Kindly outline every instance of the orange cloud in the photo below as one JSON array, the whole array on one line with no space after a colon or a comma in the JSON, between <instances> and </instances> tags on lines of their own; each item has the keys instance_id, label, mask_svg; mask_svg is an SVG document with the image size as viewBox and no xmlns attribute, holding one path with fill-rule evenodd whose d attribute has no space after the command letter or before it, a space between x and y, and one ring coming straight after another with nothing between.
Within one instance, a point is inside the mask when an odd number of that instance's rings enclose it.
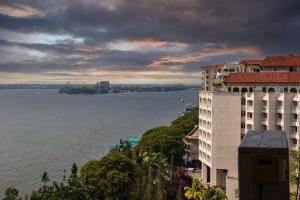
<instances>
[{"instance_id":1,"label":"orange cloud","mask_svg":"<svg viewBox=\"0 0 300 200\"><path fill-rule=\"evenodd\" d=\"M147 67L158 67L162 66L166 64L170 64L174 63L176 65L180 64L184 64L192 62L207 61L210 57L228 55L234 55L245 54L251 56L257 56L261 55L261 51L258 48L254 47L244 47L230 48L223 44L218 46L218 48L215 48L215 45L209 44L204 46L206 47L201 51L178 56L165 56L155 60Z\"/></svg>"},{"instance_id":2,"label":"orange cloud","mask_svg":"<svg viewBox=\"0 0 300 200\"><path fill-rule=\"evenodd\" d=\"M100 47L80 47L75 49L77 50L75 51L86 53L93 53L100 52L104 49Z\"/></svg>"},{"instance_id":3,"label":"orange cloud","mask_svg":"<svg viewBox=\"0 0 300 200\"><path fill-rule=\"evenodd\" d=\"M22 6L14 7L6 6L2 5L4 6L0 6L0 13L2 14L11 16L16 17L26 17L34 15L41 15L41 12L31 7L27 6Z\"/></svg>"},{"instance_id":4,"label":"orange cloud","mask_svg":"<svg viewBox=\"0 0 300 200\"><path fill-rule=\"evenodd\" d=\"M187 48L189 44L177 41L170 41L156 40L152 38L145 38L147 39L135 40L117 40L113 42L111 42L107 44L107 48L111 49L124 50L126 51L131 50L146 51L156 49L163 50L163 48L167 48L169 50L175 49L173 50Z\"/></svg>"},{"instance_id":5,"label":"orange cloud","mask_svg":"<svg viewBox=\"0 0 300 200\"><path fill-rule=\"evenodd\" d=\"M170 41L156 40L152 38L146 38L148 39L140 40L136 40L132 41L132 43L140 46L149 46L153 48L161 48L167 46L175 46L181 48L186 48L188 45L186 43L177 41Z\"/></svg>"},{"instance_id":6,"label":"orange cloud","mask_svg":"<svg viewBox=\"0 0 300 200\"><path fill-rule=\"evenodd\" d=\"M79 59L75 62L76 65L80 65L87 64L94 60L96 58L88 57L84 57Z\"/></svg>"}]
</instances>

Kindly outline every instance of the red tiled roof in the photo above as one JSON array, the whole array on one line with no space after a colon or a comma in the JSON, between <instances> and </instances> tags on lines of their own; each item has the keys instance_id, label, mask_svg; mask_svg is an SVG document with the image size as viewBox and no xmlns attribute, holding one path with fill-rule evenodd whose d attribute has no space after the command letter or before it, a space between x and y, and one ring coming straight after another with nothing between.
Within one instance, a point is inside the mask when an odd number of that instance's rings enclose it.
<instances>
[{"instance_id":1,"label":"red tiled roof","mask_svg":"<svg viewBox=\"0 0 300 200\"><path fill-rule=\"evenodd\" d=\"M264 67L274 67L272 66L281 67L288 67L292 66L296 67L300 67L300 56L268 56L262 61L261 66Z\"/></svg>"},{"instance_id":2,"label":"red tiled roof","mask_svg":"<svg viewBox=\"0 0 300 200\"><path fill-rule=\"evenodd\" d=\"M224 80L224 83L228 85L229 84L300 84L300 72L262 72L260 73L250 72L248 73L230 73L228 77Z\"/></svg>"},{"instance_id":3,"label":"red tiled roof","mask_svg":"<svg viewBox=\"0 0 300 200\"><path fill-rule=\"evenodd\" d=\"M238 63L242 64L247 65L260 65L262 62L262 60L242 60Z\"/></svg>"}]
</instances>

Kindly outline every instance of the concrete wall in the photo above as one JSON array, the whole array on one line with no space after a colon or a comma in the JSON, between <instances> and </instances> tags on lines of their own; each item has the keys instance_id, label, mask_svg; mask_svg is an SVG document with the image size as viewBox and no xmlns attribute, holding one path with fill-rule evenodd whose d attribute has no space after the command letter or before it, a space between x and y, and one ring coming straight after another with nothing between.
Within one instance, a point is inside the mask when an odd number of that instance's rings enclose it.
<instances>
[{"instance_id":1,"label":"concrete wall","mask_svg":"<svg viewBox=\"0 0 300 200\"><path fill-rule=\"evenodd\" d=\"M212 100L213 107L212 124L212 160L211 181L211 185L216 185L223 186L224 180L226 186L226 176L223 175L226 170L227 176L234 177L238 177L237 154L237 149L240 143L240 139L241 129L240 125L241 123L241 95L234 93L214 93ZM232 193L235 188L226 188L226 193L228 192Z\"/></svg>"}]
</instances>

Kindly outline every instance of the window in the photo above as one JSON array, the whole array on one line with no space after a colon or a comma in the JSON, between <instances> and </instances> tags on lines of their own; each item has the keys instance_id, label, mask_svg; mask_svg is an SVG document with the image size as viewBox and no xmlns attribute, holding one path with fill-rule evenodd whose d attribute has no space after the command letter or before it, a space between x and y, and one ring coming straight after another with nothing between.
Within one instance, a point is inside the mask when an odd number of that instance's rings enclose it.
<instances>
[{"instance_id":1,"label":"window","mask_svg":"<svg viewBox=\"0 0 300 200\"><path fill-rule=\"evenodd\" d=\"M235 87L234 89L233 87L233 92L239 92L239 88Z\"/></svg>"},{"instance_id":2,"label":"window","mask_svg":"<svg viewBox=\"0 0 300 200\"><path fill-rule=\"evenodd\" d=\"M243 87L241 90L242 93L247 93L247 88Z\"/></svg>"},{"instance_id":3,"label":"window","mask_svg":"<svg viewBox=\"0 0 300 200\"><path fill-rule=\"evenodd\" d=\"M292 114L292 119L297 120L298 119L298 115L296 114Z\"/></svg>"},{"instance_id":4,"label":"window","mask_svg":"<svg viewBox=\"0 0 300 200\"><path fill-rule=\"evenodd\" d=\"M252 125L251 124L247 124L247 128L248 130L252 130Z\"/></svg>"},{"instance_id":5,"label":"window","mask_svg":"<svg viewBox=\"0 0 300 200\"><path fill-rule=\"evenodd\" d=\"M263 106L267 106L268 104L266 100L263 100L263 104L262 102Z\"/></svg>"},{"instance_id":6,"label":"window","mask_svg":"<svg viewBox=\"0 0 300 200\"><path fill-rule=\"evenodd\" d=\"M267 119L267 113L262 113L262 117L263 119Z\"/></svg>"},{"instance_id":7,"label":"window","mask_svg":"<svg viewBox=\"0 0 300 200\"><path fill-rule=\"evenodd\" d=\"M293 101L293 106L296 107L298 106L298 102L297 101Z\"/></svg>"},{"instance_id":8,"label":"window","mask_svg":"<svg viewBox=\"0 0 300 200\"><path fill-rule=\"evenodd\" d=\"M267 130L267 126L266 125L262 125L262 130Z\"/></svg>"},{"instance_id":9,"label":"window","mask_svg":"<svg viewBox=\"0 0 300 200\"><path fill-rule=\"evenodd\" d=\"M286 86L284 89L284 92L288 92L288 88Z\"/></svg>"},{"instance_id":10,"label":"window","mask_svg":"<svg viewBox=\"0 0 300 200\"><path fill-rule=\"evenodd\" d=\"M246 99L244 98L241 99L241 104L244 105L246 104Z\"/></svg>"},{"instance_id":11,"label":"window","mask_svg":"<svg viewBox=\"0 0 300 200\"><path fill-rule=\"evenodd\" d=\"M277 119L282 119L282 114L281 113L277 113Z\"/></svg>"},{"instance_id":12,"label":"window","mask_svg":"<svg viewBox=\"0 0 300 200\"><path fill-rule=\"evenodd\" d=\"M282 131L280 130L282 130L282 126L278 125L276 126L276 130Z\"/></svg>"},{"instance_id":13,"label":"window","mask_svg":"<svg viewBox=\"0 0 300 200\"><path fill-rule=\"evenodd\" d=\"M245 134L241 134L241 141L245 136Z\"/></svg>"},{"instance_id":14,"label":"window","mask_svg":"<svg viewBox=\"0 0 300 200\"><path fill-rule=\"evenodd\" d=\"M277 107L281 107L283 105L282 102L283 101L277 101L276 105L277 103Z\"/></svg>"},{"instance_id":15,"label":"window","mask_svg":"<svg viewBox=\"0 0 300 200\"><path fill-rule=\"evenodd\" d=\"M245 117L245 111L241 111L241 116L244 117Z\"/></svg>"},{"instance_id":16,"label":"window","mask_svg":"<svg viewBox=\"0 0 300 200\"><path fill-rule=\"evenodd\" d=\"M270 88L269 87L268 92L275 92L275 89L274 88Z\"/></svg>"},{"instance_id":17,"label":"window","mask_svg":"<svg viewBox=\"0 0 300 200\"><path fill-rule=\"evenodd\" d=\"M245 127L245 123L242 122L241 124L241 128L244 129Z\"/></svg>"},{"instance_id":18,"label":"window","mask_svg":"<svg viewBox=\"0 0 300 200\"><path fill-rule=\"evenodd\" d=\"M231 87L228 87L228 92L231 92Z\"/></svg>"},{"instance_id":19,"label":"window","mask_svg":"<svg viewBox=\"0 0 300 200\"><path fill-rule=\"evenodd\" d=\"M293 138L291 138L291 142L293 145L297 145L297 139Z\"/></svg>"},{"instance_id":20,"label":"window","mask_svg":"<svg viewBox=\"0 0 300 200\"><path fill-rule=\"evenodd\" d=\"M248 119L252 119L253 115L252 113L248 112L247 113L247 117Z\"/></svg>"},{"instance_id":21,"label":"window","mask_svg":"<svg viewBox=\"0 0 300 200\"><path fill-rule=\"evenodd\" d=\"M297 93L297 89L295 88L291 88L290 91L292 93Z\"/></svg>"},{"instance_id":22,"label":"window","mask_svg":"<svg viewBox=\"0 0 300 200\"><path fill-rule=\"evenodd\" d=\"M252 100L248 100L247 103L247 105L252 106L253 105L253 101Z\"/></svg>"},{"instance_id":23,"label":"window","mask_svg":"<svg viewBox=\"0 0 300 200\"><path fill-rule=\"evenodd\" d=\"M296 134L297 130L298 130L296 126L292 126L291 129L292 134Z\"/></svg>"}]
</instances>

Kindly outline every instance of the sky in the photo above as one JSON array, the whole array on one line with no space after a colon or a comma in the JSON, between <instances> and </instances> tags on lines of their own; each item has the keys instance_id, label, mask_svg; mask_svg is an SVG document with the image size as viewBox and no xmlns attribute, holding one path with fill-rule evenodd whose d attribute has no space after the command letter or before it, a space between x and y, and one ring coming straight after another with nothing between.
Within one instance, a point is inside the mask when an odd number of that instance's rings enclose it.
<instances>
[{"instance_id":1,"label":"sky","mask_svg":"<svg viewBox=\"0 0 300 200\"><path fill-rule=\"evenodd\" d=\"M93 83L103 80L108 80L114 83L147 83L151 84L176 83L199 84L201 77L201 66L211 64L238 61L242 59L262 59L268 55L300 55L300 0L164 0L0 0L0 83Z\"/></svg>"}]
</instances>

